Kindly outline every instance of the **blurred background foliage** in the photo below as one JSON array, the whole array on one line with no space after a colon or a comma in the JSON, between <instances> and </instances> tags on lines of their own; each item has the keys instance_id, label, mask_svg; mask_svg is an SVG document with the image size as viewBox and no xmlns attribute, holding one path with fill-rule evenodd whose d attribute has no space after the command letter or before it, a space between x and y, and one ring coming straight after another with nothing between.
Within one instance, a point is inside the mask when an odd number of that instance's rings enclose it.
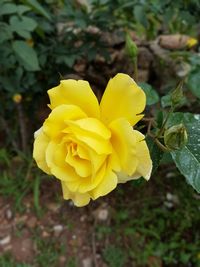
<instances>
[{"instance_id":1,"label":"blurred background foliage","mask_svg":"<svg viewBox=\"0 0 200 267\"><path fill-rule=\"evenodd\" d=\"M148 69L148 77L139 81L147 96L147 113L155 116L158 124L162 122L164 113L156 110L169 108L172 90L180 79L185 79L184 89L185 97L180 106L180 111L199 113L200 83L200 59L199 48L200 26L200 1L194 0L148 0L81 0L43 0L0 0L0 157L0 193L4 200L0 201L3 208L8 201L12 207L12 212L20 216L29 212L27 222L30 214L40 222L33 228L24 223L16 223L16 235L22 235L23 226L29 229L36 244L37 250L33 266L56 266L79 267L80 263L76 260L77 252L71 244L67 264L58 265L59 258L67 253L60 245L60 240L57 236L51 240L51 235L40 238L44 231L40 229L41 220L47 211L55 224L65 225L65 231L76 231L77 212L80 216L88 215L85 222L93 239L95 235L104 263L111 267L130 266L152 267L173 266L200 266L199 197L193 190L183 183L183 179L174 168L170 154L165 155L162 161L165 170L159 169L150 185L144 185L143 181L133 182L129 193L129 185L124 189L118 189L113 196L104 199L112 205L107 222L98 222L98 216L93 218L90 208L80 211L70 206L61 207L60 193L55 184L49 189L53 182L35 168L31 155L31 148L34 130L38 128L48 113L45 108L47 101L46 90L58 84L60 78L78 77L88 79L91 83L102 89L109 78L117 72L123 71L132 74L132 69L119 60L123 54L128 62L128 56L124 52L126 31L130 32L143 54L139 52L138 65ZM32 266L27 262L16 265L16 261L6 254L0 258L0 266L6 267L23 266ZM53 200L60 208L56 211L43 205ZM101 201L92 204L95 211L101 209ZM188 42L192 36L197 42L192 48ZM52 234L51 224L43 227ZM184 42L180 43L178 34L185 36ZM94 90L101 95L102 91ZM66 221L65 212L68 216L68 221ZM167 36L167 41L161 36ZM133 189L136 195L131 194Z\"/></svg>"}]
</instances>

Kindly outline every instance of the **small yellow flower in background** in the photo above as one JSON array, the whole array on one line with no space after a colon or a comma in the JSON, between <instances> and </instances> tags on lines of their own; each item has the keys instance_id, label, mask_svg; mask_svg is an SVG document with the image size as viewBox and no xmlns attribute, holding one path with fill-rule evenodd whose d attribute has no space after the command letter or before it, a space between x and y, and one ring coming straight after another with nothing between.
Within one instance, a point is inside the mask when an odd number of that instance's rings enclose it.
<instances>
[{"instance_id":1,"label":"small yellow flower in background","mask_svg":"<svg viewBox=\"0 0 200 267\"><path fill-rule=\"evenodd\" d=\"M151 177L152 163L147 145L144 139L144 135L132 128L143 116L141 112L145 109L146 97L142 89L136 84L132 78L125 74L120 73L109 81L100 103L100 105L88 82L83 80L61 80L60 85L48 91L50 102L51 113L42 126L35 134L33 156L39 168L48 174L52 174L61 181L64 198L72 200L76 206L83 206L89 203L90 199L94 200L109 193L116 188L117 184L127 182L128 180L137 179L142 176L147 180Z\"/></svg>"},{"instance_id":2,"label":"small yellow flower in background","mask_svg":"<svg viewBox=\"0 0 200 267\"><path fill-rule=\"evenodd\" d=\"M197 45L198 41L197 39L190 37L187 41L187 47L191 48L192 47L196 45Z\"/></svg>"},{"instance_id":3,"label":"small yellow flower in background","mask_svg":"<svg viewBox=\"0 0 200 267\"><path fill-rule=\"evenodd\" d=\"M34 42L32 38L28 39L27 38L26 43L31 47L35 46L34 45Z\"/></svg>"},{"instance_id":4,"label":"small yellow flower in background","mask_svg":"<svg viewBox=\"0 0 200 267\"><path fill-rule=\"evenodd\" d=\"M14 102L18 104L22 101L22 97L21 94L14 94L12 98Z\"/></svg>"}]
</instances>

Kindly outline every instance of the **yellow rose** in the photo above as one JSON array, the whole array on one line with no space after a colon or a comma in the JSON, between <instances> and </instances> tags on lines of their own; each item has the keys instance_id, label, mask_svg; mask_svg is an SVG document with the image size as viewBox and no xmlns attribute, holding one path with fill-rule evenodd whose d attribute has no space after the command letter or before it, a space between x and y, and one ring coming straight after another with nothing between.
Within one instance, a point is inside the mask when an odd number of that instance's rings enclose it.
<instances>
[{"instance_id":1,"label":"yellow rose","mask_svg":"<svg viewBox=\"0 0 200 267\"><path fill-rule=\"evenodd\" d=\"M91 198L94 200L109 193L116 188L117 184L143 176L147 181L150 177L152 166L149 151L143 136L139 131L133 130L133 126L144 116L140 114L144 109L146 100L144 92L128 75L120 73L110 80L105 91L100 104L90 87L89 82L82 80L62 80L58 86L49 90L50 103L51 113L42 126L35 134L33 156L37 163L38 167L48 174L52 174L61 181L64 198L72 200L76 206L83 206L88 204Z\"/></svg>"}]
</instances>

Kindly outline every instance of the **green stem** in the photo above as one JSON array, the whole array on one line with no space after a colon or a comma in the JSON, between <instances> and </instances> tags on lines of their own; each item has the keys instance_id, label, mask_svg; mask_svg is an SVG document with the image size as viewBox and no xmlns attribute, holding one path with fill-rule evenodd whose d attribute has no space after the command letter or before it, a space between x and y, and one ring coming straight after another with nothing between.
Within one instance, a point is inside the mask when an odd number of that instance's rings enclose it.
<instances>
[{"instance_id":1,"label":"green stem","mask_svg":"<svg viewBox=\"0 0 200 267\"><path fill-rule=\"evenodd\" d=\"M165 128L167 122L174 109L172 108L174 107L171 107L167 115L168 116L166 116L161 128L160 129L156 137L160 138L162 135L163 137L163 135Z\"/></svg>"},{"instance_id":2,"label":"green stem","mask_svg":"<svg viewBox=\"0 0 200 267\"><path fill-rule=\"evenodd\" d=\"M137 84L138 81L138 68L137 63L137 59L136 57L133 61L133 65L134 75L134 79Z\"/></svg>"}]
</instances>

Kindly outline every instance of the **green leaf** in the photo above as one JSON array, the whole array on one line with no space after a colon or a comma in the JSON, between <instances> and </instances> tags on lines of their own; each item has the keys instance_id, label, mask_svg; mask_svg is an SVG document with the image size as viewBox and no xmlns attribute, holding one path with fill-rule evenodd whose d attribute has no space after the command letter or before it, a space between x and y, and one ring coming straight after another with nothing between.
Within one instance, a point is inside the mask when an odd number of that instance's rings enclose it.
<instances>
[{"instance_id":1,"label":"green leaf","mask_svg":"<svg viewBox=\"0 0 200 267\"><path fill-rule=\"evenodd\" d=\"M24 0L24 2L28 5L32 7L33 11L34 11L42 15L49 20L53 20L52 19L50 15L42 6L37 0Z\"/></svg>"},{"instance_id":2,"label":"green leaf","mask_svg":"<svg viewBox=\"0 0 200 267\"><path fill-rule=\"evenodd\" d=\"M185 177L187 181L196 191L200 193L200 115L196 115L189 113L178 113L178 112L171 115L169 120L167 126L171 126L179 123L183 123L185 126L187 130L188 138L188 142L184 148L180 150L171 152L172 157L176 165L179 170Z\"/></svg>"},{"instance_id":3,"label":"green leaf","mask_svg":"<svg viewBox=\"0 0 200 267\"><path fill-rule=\"evenodd\" d=\"M149 149L150 154L153 164L153 171L151 172L155 172L155 171L158 167L161 161L164 154L163 152L157 145L152 138L148 136L146 139L147 145Z\"/></svg>"},{"instance_id":4,"label":"green leaf","mask_svg":"<svg viewBox=\"0 0 200 267\"><path fill-rule=\"evenodd\" d=\"M12 16L9 21L11 29L16 32L22 37L27 38L25 39L31 38L30 32L32 32L37 26L37 22L31 18L24 16L23 16L20 18L16 16Z\"/></svg>"},{"instance_id":5,"label":"green leaf","mask_svg":"<svg viewBox=\"0 0 200 267\"><path fill-rule=\"evenodd\" d=\"M18 5L17 7L17 11L19 15L21 15L26 12L31 10L31 8L27 6L23 5Z\"/></svg>"},{"instance_id":6,"label":"green leaf","mask_svg":"<svg viewBox=\"0 0 200 267\"><path fill-rule=\"evenodd\" d=\"M133 12L136 22L138 22L144 26L145 27L149 26L148 25L148 23L146 13L144 6L140 5L136 5L134 8L134 11Z\"/></svg>"},{"instance_id":7,"label":"green leaf","mask_svg":"<svg viewBox=\"0 0 200 267\"><path fill-rule=\"evenodd\" d=\"M0 10L0 16L2 15L6 15L11 14L17 12L17 6L14 4L10 3L6 3L4 4L3 4Z\"/></svg>"},{"instance_id":8,"label":"green leaf","mask_svg":"<svg viewBox=\"0 0 200 267\"><path fill-rule=\"evenodd\" d=\"M192 72L189 74L188 81L187 83L189 88L196 97L200 98L200 70L198 71Z\"/></svg>"},{"instance_id":9,"label":"green leaf","mask_svg":"<svg viewBox=\"0 0 200 267\"><path fill-rule=\"evenodd\" d=\"M12 39L13 36L12 31L9 25L5 23L0 23L0 44L8 40Z\"/></svg>"},{"instance_id":10,"label":"green leaf","mask_svg":"<svg viewBox=\"0 0 200 267\"><path fill-rule=\"evenodd\" d=\"M159 100L159 96L155 89L152 88L152 86L146 83L139 83L139 84L144 91L146 95L147 99L147 105L152 105L158 102Z\"/></svg>"},{"instance_id":11,"label":"green leaf","mask_svg":"<svg viewBox=\"0 0 200 267\"><path fill-rule=\"evenodd\" d=\"M38 58L36 53L34 49L27 44L26 42L22 41L14 41L12 45L13 49L20 60L21 64L23 65L26 70L31 71L36 71L40 69L38 61Z\"/></svg>"}]
</instances>

